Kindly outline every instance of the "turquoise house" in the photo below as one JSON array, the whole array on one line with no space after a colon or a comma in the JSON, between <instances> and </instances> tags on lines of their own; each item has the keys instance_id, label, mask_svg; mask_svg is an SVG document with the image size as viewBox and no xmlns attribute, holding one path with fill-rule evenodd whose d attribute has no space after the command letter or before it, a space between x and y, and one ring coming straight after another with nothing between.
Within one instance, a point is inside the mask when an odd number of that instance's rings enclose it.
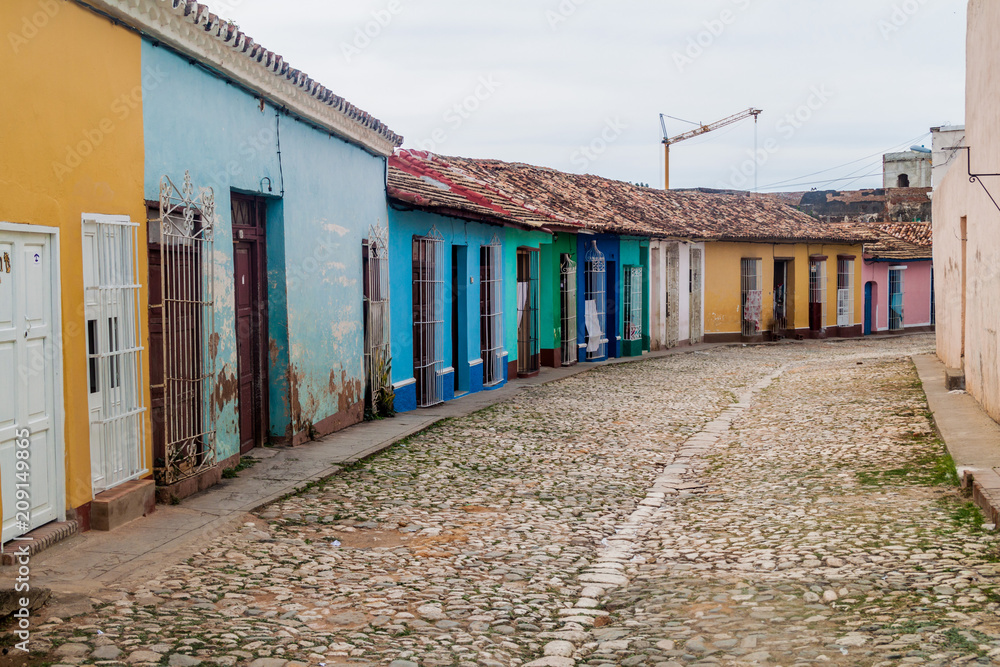
<instances>
[{"instance_id":1,"label":"turquoise house","mask_svg":"<svg viewBox=\"0 0 1000 667\"><path fill-rule=\"evenodd\" d=\"M250 449L272 443L297 444L361 421L368 401L381 390L378 376L389 346L389 330L381 312L388 294L385 193L387 158L402 139L366 112L361 111L222 20L197 6L145 3L149 12L142 47L145 189L151 229L147 250L151 267L150 350L155 467L162 496L179 497L206 487Z\"/></svg>"}]
</instances>

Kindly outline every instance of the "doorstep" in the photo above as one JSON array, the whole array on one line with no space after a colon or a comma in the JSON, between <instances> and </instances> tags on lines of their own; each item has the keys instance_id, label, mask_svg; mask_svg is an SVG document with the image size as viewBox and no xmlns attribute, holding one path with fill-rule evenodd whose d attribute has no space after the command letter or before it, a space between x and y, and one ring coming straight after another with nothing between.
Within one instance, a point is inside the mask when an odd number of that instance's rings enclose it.
<instances>
[{"instance_id":1,"label":"doorstep","mask_svg":"<svg viewBox=\"0 0 1000 667\"><path fill-rule=\"evenodd\" d=\"M28 556L32 556L80 532L78 521L73 520L61 522L51 522L5 544L3 552L0 556L0 565L9 566L16 564L15 551L22 551L26 548Z\"/></svg>"},{"instance_id":2,"label":"doorstep","mask_svg":"<svg viewBox=\"0 0 1000 667\"><path fill-rule=\"evenodd\" d=\"M98 494L91 503L91 530L110 531L133 520L147 515L155 511L156 494L155 483L152 479L130 481Z\"/></svg>"},{"instance_id":3,"label":"doorstep","mask_svg":"<svg viewBox=\"0 0 1000 667\"><path fill-rule=\"evenodd\" d=\"M983 511L986 522L996 526L1000 520L1000 476L995 469L967 469L963 471L962 482L963 488L971 492L973 502Z\"/></svg>"}]
</instances>

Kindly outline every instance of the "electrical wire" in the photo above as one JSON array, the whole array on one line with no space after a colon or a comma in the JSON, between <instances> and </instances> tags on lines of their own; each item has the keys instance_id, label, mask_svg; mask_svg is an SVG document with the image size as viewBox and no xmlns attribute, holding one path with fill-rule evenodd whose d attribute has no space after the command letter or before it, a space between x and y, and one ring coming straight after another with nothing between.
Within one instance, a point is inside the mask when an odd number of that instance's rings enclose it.
<instances>
[{"instance_id":1,"label":"electrical wire","mask_svg":"<svg viewBox=\"0 0 1000 667\"><path fill-rule=\"evenodd\" d=\"M895 148L909 144L913 144L918 141L930 135L929 131L905 142L901 142L879 152L833 167L825 169L798 177L784 180L761 187L767 189L792 183L796 181L840 169L873 157L880 156L892 151Z\"/></svg>"},{"instance_id":2,"label":"electrical wire","mask_svg":"<svg viewBox=\"0 0 1000 667\"><path fill-rule=\"evenodd\" d=\"M849 176L842 178L833 179L825 181L817 181L795 184L799 186L818 185L825 185L836 182L848 180L853 182L862 178L879 175L883 172L880 170L859 176Z\"/></svg>"}]
</instances>

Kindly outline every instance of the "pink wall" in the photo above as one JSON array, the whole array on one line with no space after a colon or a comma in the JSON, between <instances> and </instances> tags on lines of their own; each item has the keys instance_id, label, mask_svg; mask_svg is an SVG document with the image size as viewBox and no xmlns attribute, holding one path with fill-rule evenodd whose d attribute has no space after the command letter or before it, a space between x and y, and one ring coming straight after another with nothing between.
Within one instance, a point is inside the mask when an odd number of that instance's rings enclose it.
<instances>
[{"instance_id":1,"label":"pink wall","mask_svg":"<svg viewBox=\"0 0 1000 667\"><path fill-rule=\"evenodd\" d=\"M873 292L873 308L877 314L873 323L873 331L888 331L889 268L896 266L907 266L903 273L903 287L904 295L903 310L904 328L930 325L930 309L932 261L873 262L865 261L862 271L864 283L875 282L875 288Z\"/></svg>"}]
</instances>

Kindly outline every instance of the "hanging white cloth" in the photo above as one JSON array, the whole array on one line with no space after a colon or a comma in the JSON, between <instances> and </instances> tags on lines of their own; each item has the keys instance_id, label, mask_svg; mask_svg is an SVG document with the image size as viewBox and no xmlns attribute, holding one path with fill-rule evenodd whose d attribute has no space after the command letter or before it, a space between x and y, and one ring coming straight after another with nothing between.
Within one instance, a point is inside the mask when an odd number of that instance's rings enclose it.
<instances>
[{"instance_id":1,"label":"hanging white cloth","mask_svg":"<svg viewBox=\"0 0 1000 667\"><path fill-rule=\"evenodd\" d=\"M598 313L596 300L588 300L586 303L585 320L587 335L587 349L588 353L598 352L603 342L604 334L601 327L600 317Z\"/></svg>"},{"instance_id":2,"label":"hanging white cloth","mask_svg":"<svg viewBox=\"0 0 1000 667\"><path fill-rule=\"evenodd\" d=\"M529 291L529 282L517 282L518 302L518 328L520 328L522 321Z\"/></svg>"}]
</instances>

